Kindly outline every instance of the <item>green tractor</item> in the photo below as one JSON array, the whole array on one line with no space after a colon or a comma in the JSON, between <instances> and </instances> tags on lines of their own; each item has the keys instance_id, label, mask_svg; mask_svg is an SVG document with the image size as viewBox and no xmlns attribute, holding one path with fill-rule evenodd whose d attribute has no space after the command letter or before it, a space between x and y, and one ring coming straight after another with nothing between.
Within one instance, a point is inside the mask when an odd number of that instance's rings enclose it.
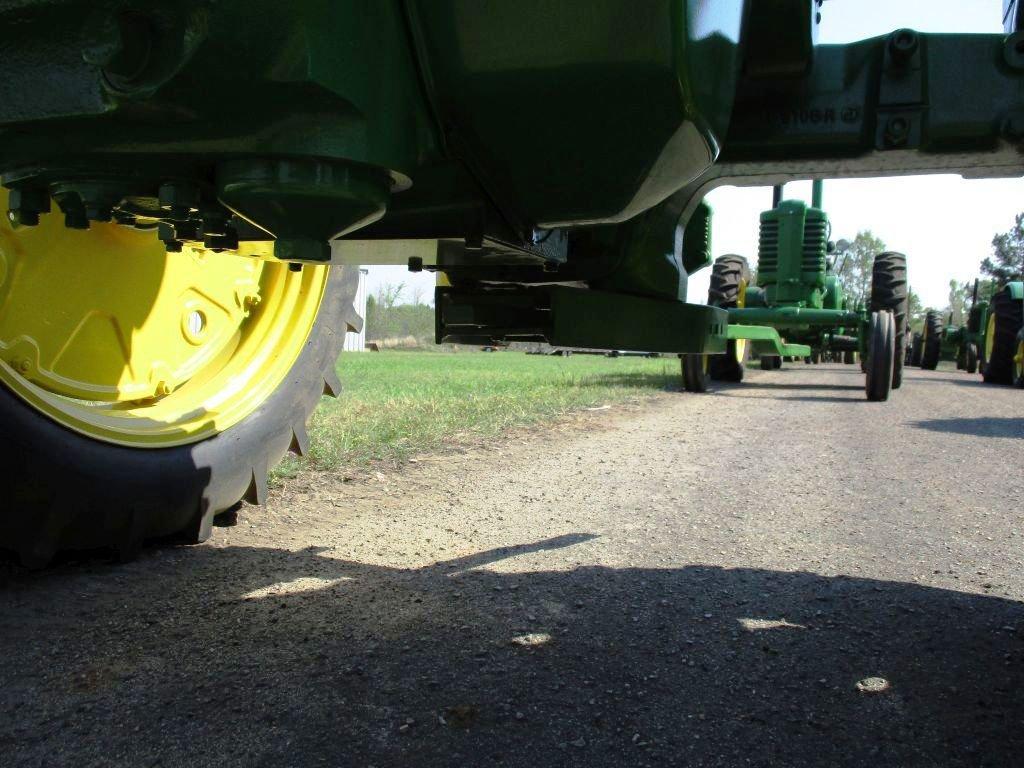
<instances>
[{"instance_id":1,"label":"green tractor","mask_svg":"<svg viewBox=\"0 0 1024 768\"><path fill-rule=\"evenodd\" d=\"M988 317L988 301L978 299L979 280L975 281L966 325L958 326L951 324L943 325L941 313L935 310L927 310L920 342L920 358L913 363L925 369L934 370L940 360L955 362L957 370L964 370L972 375L978 371L984 344L984 335Z\"/></svg>"},{"instance_id":2,"label":"green tractor","mask_svg":"<svg viewBox=\"0 0 1024 768\"><path fill-rule=\"evenodd\" d=\"M978 318L979 328L983 329L979 339L979 349L983 351L980 366L983 379L986 383L1003 384L1013 384L1024 388L1024 281L1014 281L1006 284L996 292L982 314Z\"/></svg>"},{"instance_id":3,"label":"green tractor","mask_svg":"<svg viewBox=\"0 0 1024 768\"><path fill-rule=\"evenodd\" d=\"M891 389L901 386L908 307L906 256L891 251L880 254L874 260L869 307L849 307L839 279L833 271L829 253L834 249L828 239L830 224L822 206L822 181L814 181L811 206L799 200L782 200L782 187L775 187L773 208L761 214L756 285L751 283L750 267L743 256L727 255L714 261L707 304L728 310L727 349L724 355L685 355L683 359L684 387L689 391L705 391L711 380L741 381L748 351L757 352L763 369L778 368L785 357L795 357L818 363L822 356L841 353L849 363L858 352L865 367L867 397L871 400L887 400Z\"/></svg>"},{"instance_id":4,"label":"green tractor","mask_svg":"<svg viewBox=\"0 0 1024 768\"><path fill-rule=\"evenodd\" d=\"M722 184L762 186L800 179L944 173L1018 177L1024 174L1024 36L1013 21L1006 34L926 34L907 29L842 45L818 45L816 34L826 7L817 0L624 0L493 2L454 0L103 0L23 0L0 3L5 75L0 85L0 182L7 217L0 224L0 431L2 435L0 545L38 566L59 550L101 547L128 558L151 537L201 541L244 500L263 501L268 470L287 452L307 450L306 420L324 393L338 393L337 356L345 330L361 322L352 309L355 265L389 263L438 272L436 339L484 346L542 340L557 347L722 355L730 341L746 340L786 354L775 330L857 334L857 348L867 352L871 395L881 399L892 383L898 326L893 317L901 272L896 257L880 260L875 305L861 312L829 303L818 213L793 206L787 238L806 240L809 264L759 287L764 304L725 308L687 303L688 276L710 265L707 192Z\"/></svg>"},{"instance_id":5,"label":"green tractor","mask_svg":"<svg viewBox=\"0 0 1024 768\"><path fill-rule=\"evenodd\" d=\"M922 330L912 341L912 348L915 344L919 354L912 360L912 364L917 365L926 370L935 370L941 360L951 361L956 358L961 333L959 328L945 323L943 313L937 310L928 309L925 313Z\"/></svg>"}]
</instances>

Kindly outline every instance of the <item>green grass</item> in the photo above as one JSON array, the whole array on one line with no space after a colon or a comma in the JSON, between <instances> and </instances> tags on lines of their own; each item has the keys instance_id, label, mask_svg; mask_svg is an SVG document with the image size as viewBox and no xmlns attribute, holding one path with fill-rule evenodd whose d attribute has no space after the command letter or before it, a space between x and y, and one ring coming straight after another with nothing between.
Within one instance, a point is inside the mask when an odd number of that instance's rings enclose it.
<instances>
[{"instance_id":1,"label":"green grass","mask_svg":"<svg viewBox=\"0 0 1024 768\"><path fill-rule=\"evenodd\" d=\"M378 462L399 463L417 454L471 440L496 436L510 428L539 423L582 408L638 399L653 392L679 388L679 363L676 357L653 359L576 355L566 358L528 355L517 352L479 353L385 352L342 355L337 368L345 389L340 400L323 400L310 422L311 453L302 461L289 457L274 473L276 479L292 476L302 467L360 469Z\"/></svg>"}]
</instances>

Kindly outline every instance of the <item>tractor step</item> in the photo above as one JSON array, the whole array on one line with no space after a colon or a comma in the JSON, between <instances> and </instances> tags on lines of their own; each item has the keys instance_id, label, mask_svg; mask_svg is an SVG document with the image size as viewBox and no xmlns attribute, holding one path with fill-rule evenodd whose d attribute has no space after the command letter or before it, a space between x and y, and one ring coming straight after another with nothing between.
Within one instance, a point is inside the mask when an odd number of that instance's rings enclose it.
<instances>
[{"instance_id":1,"label":"tractor step","mask_svg":"<svg viewBox=\"0 0 1024 768\"><path fill-rule=\"evenodd\" d=\"M437 287L435 298L437 343L492 345L518 341L545 341L554 346L561 347L670 353L725 353L727 312L715 307L602 291L553 285L549 286L484 288Z\"/></svg>"},{"instance_id":2,"label":"tractor step","mask_svg":"<svg viewBox=\"0 0 1024 768\"><path fill-rule=\"evenodd\" d=\"M802 344L787 344L774 327L764 326L729 324L726 337L730 340L747 340L751 345L752 350L762 357L780 356L787 357L808 357L811 353L810 346Z\"/></svg>"}]
</instances>

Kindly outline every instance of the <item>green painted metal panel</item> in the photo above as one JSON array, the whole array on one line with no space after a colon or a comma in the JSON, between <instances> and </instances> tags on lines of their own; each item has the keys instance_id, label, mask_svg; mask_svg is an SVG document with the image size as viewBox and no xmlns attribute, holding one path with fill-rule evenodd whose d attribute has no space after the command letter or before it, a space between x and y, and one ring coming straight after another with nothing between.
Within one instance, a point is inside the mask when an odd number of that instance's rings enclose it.
<instances>
[{"instance_id":1,"label":"green painted metal panel","mask_svg":"<svg viewBox=\"0 0 1024 768\"><path fill-rule=\"evenodd\" d=\"M751 342L753 351L762 356L791 356L804 357L811 354L811 349L809 345L788 343L783 340L777 329L769 326L743 325L730 323L727 330L727 339L732 340L739 340L744 339Z\"/></svg>"},{"instance_id":2,"label":"green painted metal panel","mask_svg":"<svg viewBox=\"0 0 1024 768\"><path fill-rule=\"evenodd\" d=\"M529 340L546 341L557 346L615 350L630 350L669 353L722 353L726 351L727 316L724 310L709 306L561 286L550 286L515 290L437 288L435 298L438 342L485 344Z\"/></svg>"},{"instance_id":3,"label":"green painted metal panel","mask_svg":"<svg viewBox=\"0 0 1024 768\"><path fill-rule=\"evenodd\" d=\"M784 306L776 307L732 308L728 309L730 324L735 323L758 325L769 324L776 327L796 327L805 328L813 326L833 328L847 326L856 326L860 321L860 315L856 312L841 310L813 309L799 307Z\"/></svg>"},{"instance_id":4,"label":"green painted metal panel","mask_svg":"<svg viewBox=\"0 0 1024 768\"><path fill-rule=\"evenodd\" d=\"M548 226L571 223L623 221L660 202L712 164L727 127L739 65L738 43L743 4L721 0L643 0L591 0L584 5L546 0L410 0L412 26L433 101L452 146L485 184L532 221Z\"/></svg>"}]
</instances>

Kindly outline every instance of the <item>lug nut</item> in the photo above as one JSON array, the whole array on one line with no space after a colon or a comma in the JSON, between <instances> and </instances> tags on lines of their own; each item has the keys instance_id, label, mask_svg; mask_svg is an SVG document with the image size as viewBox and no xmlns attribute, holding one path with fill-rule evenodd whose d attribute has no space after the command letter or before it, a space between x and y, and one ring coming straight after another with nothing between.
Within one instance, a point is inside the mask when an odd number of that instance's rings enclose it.
<instances>
[{"instance_id":1,"label":"lug nut","mask_svg":"<svg viewBox=\"0 0 1024 768\"><path fill-rule=\"evenodd\" d=\"M203 236L219 235L223 235L227 234L228 226L228 217L221 211L215 210L201 212L201 227Z\"/></svg>"},{"instance_id":2,"label":"lug nut","mask_svg":"<svg viewBox=\"0 0 1024 768\"><path fill-rule=\"evenodd\" d=\"M183 244L177 235L177 229L174 225L161 221L158 225L158 239L164 243L167 252L175 253L183 251Z\"/></svg>"},{"instance_id":3,"label":"lug nut","mask_svg":"<svg viewBox=\"0 0 1024 768\"><path fill-rule=\"evenodd\" d=\"M205 247L216 252L221 252L227 250L237 250L239 245L237 233L233 227L224 227L224 234L209 234L205 233L205 223L203 241Z\"/></svg>"},{"instance_id":4,"label":"lug nut","mask_svg":"<svg viewBox=\"0 0 1024 768\"><path fill-rule=\"evenodd\" d=\"M9 202L8 219L14 226L37 226L40 219L40 214L49 213L51 209L50 195L44 190L35 188L13 188L9 194Z\"/></svg>"},{"instance_id":5,"label":"lug nut","mask_svg":"<svg viewBox=\"0 0 1024 768\"><path fill-rule=\"evenodd\" d=\"M168 212L168 218L177 221L187 221L190 217L192 212L198 208L200 199L200 192L194 185L182 182L166 182L159 187L158 194L158 200L161 208Z\"/></svg>"},{"instance_id":6,"label":"lug nut","mask_svg":"<svg viewBox=\"0 0 1024 768\"><path fill-rule=\"evenodd\" d=\"M174 223L174 229L177 239L182 240L196 241L201 240L199 223L193 220L179 221Z\"/></svg>"},{"instance_id":7,"label":"lug nut","mask_svg":"<svg viewBox=\"0 0 1024 768\"><path fill-rule=\"evenodd\" d=\"M85 230L89 229L89 221L84 208L76 208L65 211L64 226L70 229Z\"/></svg>"}]
</instances>

